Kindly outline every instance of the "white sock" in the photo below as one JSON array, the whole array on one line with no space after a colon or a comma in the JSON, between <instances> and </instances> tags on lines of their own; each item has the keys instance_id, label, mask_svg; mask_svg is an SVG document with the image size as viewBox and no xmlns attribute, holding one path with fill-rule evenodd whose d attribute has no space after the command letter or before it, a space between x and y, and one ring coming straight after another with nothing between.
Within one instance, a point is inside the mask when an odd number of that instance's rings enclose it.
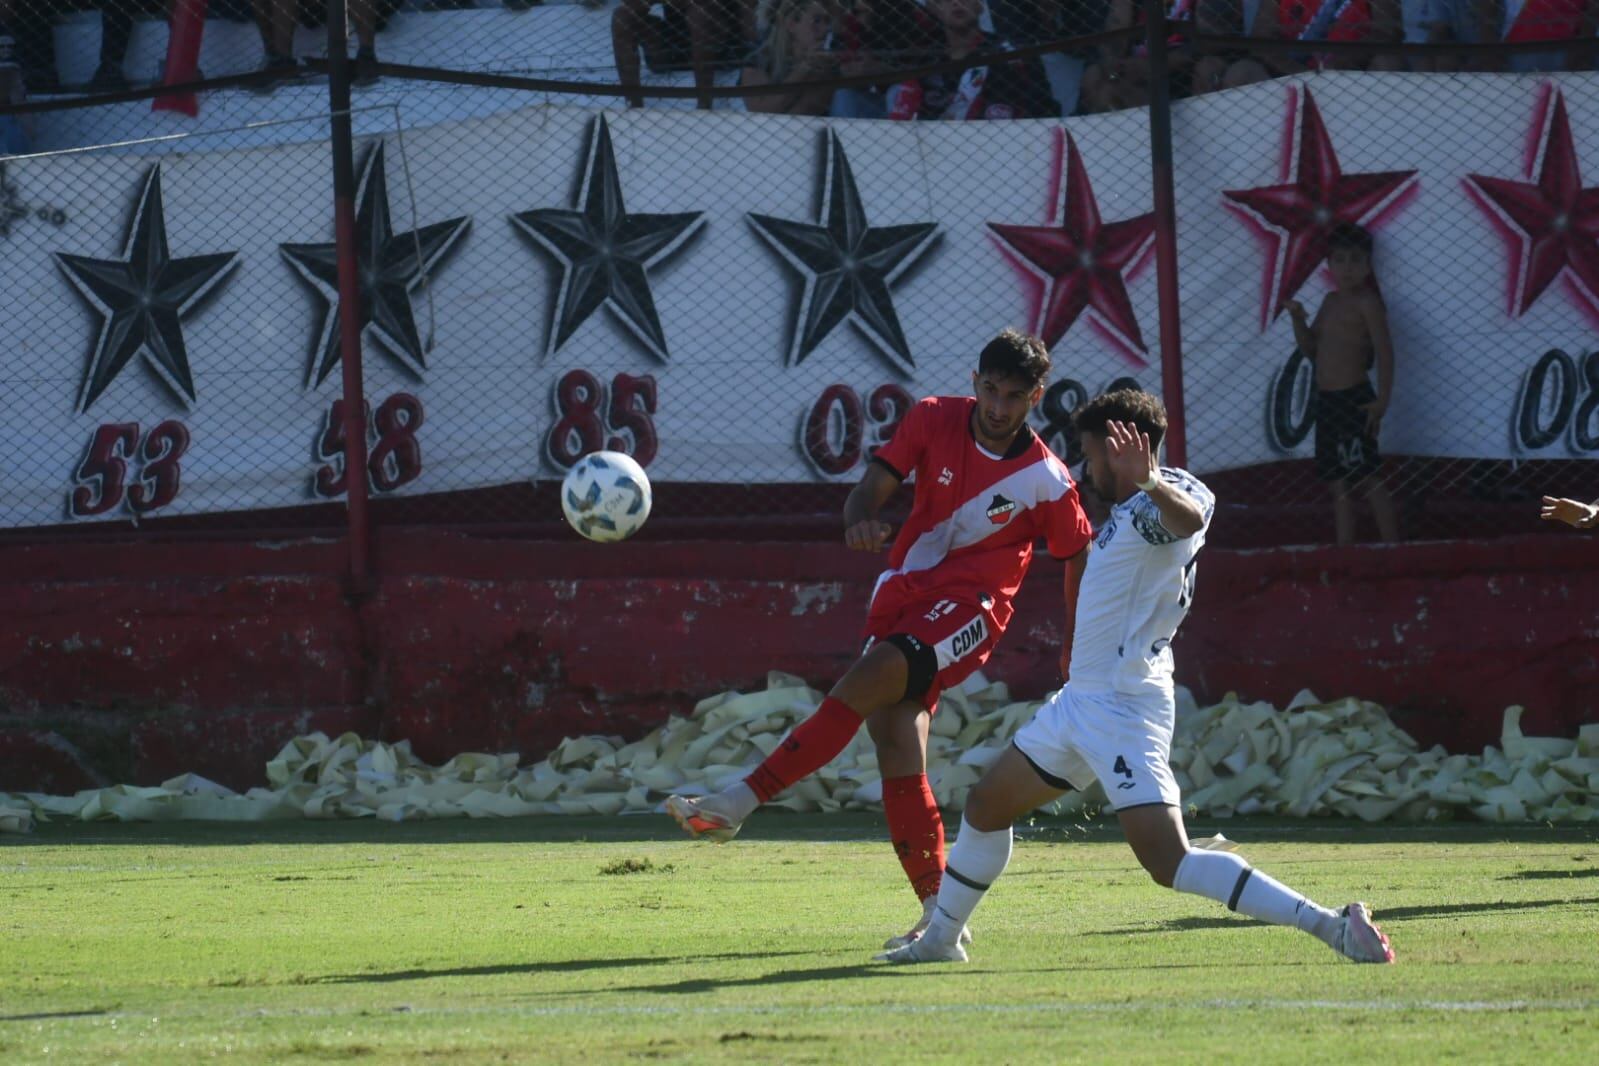
<instances>
[{"instance_id":1,"label":"white sock","mask_svg":"<svg viewBox=\"0 0 1599 1066\"><path fill-rule=\"evenodd\" d=\"M706 798L701 804L716 813L724 815L736 823L746 820L760 805L760 801L748 784L741 780L722 791Z\"/></svg>"},{"instance_id":2,"label":"white sock","mask_svg":"<svg viewBox=\"0 0 1599 1066\"><path fill-rule=\"evenodd\" d=\"M1178 891L1204 896L1225 904L1232 910L1274 924L1294 927L1311 934L1332 946L1342 920L1339 915L1322 907L1267 875L1253 869L1239 856L1225 852L1194 850L1186 855L1177 869L1173 886Z\"/></svg>"},{"instance_id":3,"label":"white sock","mask_svg":"<svg viewBox=\"0 0 1599 1066\"><path fill-rule=\"evenodd\" d=\"M931 944L947 945L955 943L970 916L993 882L1001 875L1008 864L1012 849L1012 832L1009 826L1000 831L985 832L974 829L963 817L957 838L949 851L932 919L923 936Z\"/></svg>"}]
</instances>

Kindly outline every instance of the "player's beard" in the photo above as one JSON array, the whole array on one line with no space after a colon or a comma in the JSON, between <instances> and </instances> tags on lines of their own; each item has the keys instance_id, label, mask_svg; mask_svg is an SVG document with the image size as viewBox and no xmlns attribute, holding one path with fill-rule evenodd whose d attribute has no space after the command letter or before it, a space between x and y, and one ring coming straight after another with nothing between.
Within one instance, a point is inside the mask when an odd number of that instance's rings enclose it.
<instances>
[{"instance_id":1,"label":"player's beard","mask_svg":"<svg viewBox=\"0 0 1599 1066\"><path fill-rule=\"evenodd\" d=\"M980 409L977 416L978 424L983 434L990 441L1008 447L1013 441L1027 419L1025 414L1014 422L1003 424L1002 428L996 430L994 423Z\"/></svg>"}]
</instances>

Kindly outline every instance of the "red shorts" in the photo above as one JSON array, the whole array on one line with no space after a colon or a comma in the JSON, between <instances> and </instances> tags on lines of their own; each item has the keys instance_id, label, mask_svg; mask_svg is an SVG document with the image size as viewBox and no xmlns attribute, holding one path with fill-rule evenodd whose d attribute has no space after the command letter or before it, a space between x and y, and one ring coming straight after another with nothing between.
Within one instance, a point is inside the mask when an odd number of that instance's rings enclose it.
<instances>
[{"instance_id":1,"label":"red shorts","mask_svg":"<svg viewBox=\"0 0 1599 1066\"><path fill-rule=\"evenodd\" d=\"M911 659L911 686L932 675L925 691L919 698L924 707L934 711L942 690L958 685L988 660L1003 633L1003 628L995 622L991 608L946 598L906 604L886 604L870 612L865 627L865 648L896 634L906 638L912 647L906 652Z\"/></svg>"}]
</instances>

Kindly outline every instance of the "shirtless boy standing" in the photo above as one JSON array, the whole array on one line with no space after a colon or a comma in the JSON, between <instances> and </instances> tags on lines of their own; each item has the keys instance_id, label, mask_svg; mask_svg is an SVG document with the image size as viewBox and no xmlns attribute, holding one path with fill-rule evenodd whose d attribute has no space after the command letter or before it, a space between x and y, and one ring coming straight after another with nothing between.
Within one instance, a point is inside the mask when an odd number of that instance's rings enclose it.
<instances>
[{"instance_id":1,"label":"shirtless boy standing","mask_svg":"<svg viewBox=\"0 0 1599 1066\"><path fill-rule=\"evenodd\" d=\"M1393 542L1400 538L1395 504L1382 479L1378 435L1391 398L1394 359L1384 303L1376 285L1372 268L1372 236L1365 228L1347 222L1334 228L1328 238L1328 263L1336 288L1325 297L1313 322L1297 299L1287 301L1297 345L1315 365L1317 394L1315 459L1318 478L1331 484L1334 500L1337 544L1346 545L1355 541L1355 495L1364 495L1372 510L1382 541ZM1375 391L1367 375L1374 362L1378 373Z\"/></svg>"}]
</instances>

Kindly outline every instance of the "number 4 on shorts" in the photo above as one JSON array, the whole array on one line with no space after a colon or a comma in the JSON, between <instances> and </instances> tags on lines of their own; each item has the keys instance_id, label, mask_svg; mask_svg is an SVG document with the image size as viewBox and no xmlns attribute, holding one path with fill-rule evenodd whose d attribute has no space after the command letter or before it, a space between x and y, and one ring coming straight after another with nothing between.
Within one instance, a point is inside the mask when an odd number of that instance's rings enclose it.
<instances>
[{"instance_id":1,"label":"number 4 on shorts","mask_svg":"<svg viewBox=\"0 0 1599 1066\"><path fill-rule=\"evenodd\" d=\"M1113 766L1113 771L1124 776L1130 780L1133 778L1133 772L1127 764L1123 756L1118 755Z\"/></svg>"}]
</instances>

